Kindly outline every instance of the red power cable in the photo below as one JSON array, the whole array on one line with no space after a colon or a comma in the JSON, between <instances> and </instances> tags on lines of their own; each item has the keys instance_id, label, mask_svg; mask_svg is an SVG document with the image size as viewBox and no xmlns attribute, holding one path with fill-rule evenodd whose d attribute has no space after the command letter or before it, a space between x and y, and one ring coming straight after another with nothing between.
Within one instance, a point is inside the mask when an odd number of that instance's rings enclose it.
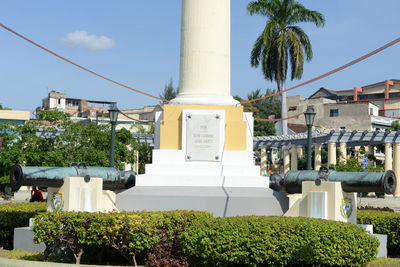
<instances>
[{"instance_id":1,"label":"red power cable","mask_svg":"<svg viewBox=\"0 0 400 267\"><path fill-rule=\"evenodd\" d=\"M344 65L326 73L310 80L295 86L285 90L272 94L262 97L255 99L242 102L240 103L243 104L249 103L253 102L271 97L300 87L316 81L331 75L344 69L349 67L378 53L399 42L400 42L400 38L398 38L393 41L367 54L348 63Z\"/></svg>"},{"instance_id":2,"label":"red power cable","mask_svg":"<svg viewBox=\"0 0 400 267\"><path fill-rule=\"evenodd\" d=\"M378 53L399 42L400 42L400 38L398 38L393 41L367 54L348 63L344 65L317 77L305 82L285 90L272 94L262 97L246 101L241 102L240 104L250 103L278 95L284 92L290 91L321 79L340 71L368 58ZM106 80L141 94L166 102L170 102L171 101L161 98L157 97L136 89L115 81L99 74L75 63L40 45L18 33L11 29L0 23L0 26L21 38L27 41L51 54L65 61L90 73ZM288 120L288 119L300 116L302 113L291 117L278 119L274 120L268 120L260 119L256 118L256 120L263 121L275 121ZM139 121L128 116L121 113L125 116L135 121Z\"/></svg>"},{"instance_id":3,"label":"red power cable","mask_svg":"<svg viewBox=\"0 0 400 267\"><path fill-rule=\"evenodd\" d=\"M101 75L82 66L69 60L46 48L20 34L0 23L0 26L12 33L23 39L53 55L75 66L92 74L99 77L104 79L110 82L126 88L138 93L166 102L170 102L170 101L144 92L133 88L113 80Z\"/></svg>"}]
</instances>

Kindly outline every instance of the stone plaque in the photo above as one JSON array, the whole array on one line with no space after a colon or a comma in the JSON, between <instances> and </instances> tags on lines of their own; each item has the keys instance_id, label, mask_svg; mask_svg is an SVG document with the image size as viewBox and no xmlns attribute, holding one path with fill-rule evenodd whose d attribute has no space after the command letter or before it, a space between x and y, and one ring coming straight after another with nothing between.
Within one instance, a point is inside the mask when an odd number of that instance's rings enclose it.
<instances>
[{"instance_id":1,"label":"stone plaque","mask_svg":"<svg viewBox=\"0 0 400 267\"><path fill-rule=\"evenodd\" d=\"M220 115L214 114L206 114L202 115L198 114L188 114L186 117L186 161L220 161L220 126L221 120Z\"/></svg>"}]
</instances>

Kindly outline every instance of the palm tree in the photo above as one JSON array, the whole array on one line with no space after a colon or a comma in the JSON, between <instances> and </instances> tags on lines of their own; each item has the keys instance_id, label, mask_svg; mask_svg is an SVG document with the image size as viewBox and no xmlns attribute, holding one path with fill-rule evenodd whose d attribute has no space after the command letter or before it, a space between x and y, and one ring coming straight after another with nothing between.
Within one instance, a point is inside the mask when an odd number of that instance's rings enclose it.
<instances>
[{"instance_id":1,"label":"palm tree","mask_svg":"<svg viewBox=\"0 0 400 267\"><path fill-rule=\"evenodd\" d=\"M308 62L312 59L312 49L310 41L306 34L297 24L303 22L312 22L318 27L324 26L325 21L324 16L319 12L309 10L295 0L257 0L249 3L246 10L252 15L256 14L269 18L263 31L256 41L251 54L251 66L256 67L261 66L265 79L272 81L276 81L278 91L284 91L289 61L290 59L291 79L300 79L303 72L304 56ZM282 118L287 118L286 93L281 93L281 112ZM285 119L282 123L282 133L287 135L287 122Z\"/></svg>"}]
</instances>

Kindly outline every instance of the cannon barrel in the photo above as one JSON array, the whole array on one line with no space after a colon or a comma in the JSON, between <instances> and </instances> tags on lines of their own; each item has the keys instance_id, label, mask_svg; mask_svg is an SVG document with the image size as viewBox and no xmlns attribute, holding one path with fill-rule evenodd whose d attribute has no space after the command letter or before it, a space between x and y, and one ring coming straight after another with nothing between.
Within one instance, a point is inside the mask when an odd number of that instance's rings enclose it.
<instances>
[{"instance_id":1,"label":"cannon barrel","mask_svg":"<svg viewBox=\"0 0 400 267\"><path fill-rule=\"evenodd\" d=\"M17 164L12 167L10 171L10 178L11 186L14 190L18 190L22 186L56 187L61 187L64 182L64 178L69 177L83 177L88 180L92 177L103 178L103 189L115 191L121 189L127 189L135 185L135 172L131 171L120 171L112 167L96 167L86 166L82 164L78 164L68 167L30 167Z\"/></svg>"},{"instance_id":2,"label":"cannon barrel","mask_svg":"<svg viewBox=\"0 0 400 267\"><path fill-rule=\"evenodd\" d=\"M283 176L279 174L273 174L270 178L270 188L280 192L285 192L291 194L302 192L302 181L316 181L317 184L321 181L328 181L341 182L343 191L348 192L372 192L389 194L393 194L396 188L397 180L393 171L377 172L339 172L334 170L330 170L322 167L320 171L307 170L301 171L289 171Z\"/></svg>"}]
</instances>

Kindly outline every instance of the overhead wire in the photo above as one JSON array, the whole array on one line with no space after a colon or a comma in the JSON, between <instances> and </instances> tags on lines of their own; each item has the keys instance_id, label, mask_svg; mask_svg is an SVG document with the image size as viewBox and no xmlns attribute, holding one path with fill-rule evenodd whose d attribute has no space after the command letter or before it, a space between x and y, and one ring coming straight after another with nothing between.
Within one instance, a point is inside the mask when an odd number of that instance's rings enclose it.
<instances>
[{"instance_id":1,"label":"overhead wire","mask_svg":"<svg viewBox=\"0 0 400 267\"><path fill-rule=\"evenodd\" d=\"M111 79L97 73L74 62L46 48L41 45L22 35L8 27L0 23L0 26L10 32L25 40L32 44L49 53L57 57L62 60L67 62L75 66L92 74L108 81L133 91L147 96L159 100L166 102L170 101L150 94L137 89L135 89L129 86Z\"/></svg>"},{"instance_id":2,"label":"overhead wire","mask_svg":"<svg viewBox=\"0 0 400 267\"><path fill-rule=\"evenodd\" d=\"M297 85L288 89L277 92L276 93L250 100L240 102L242 105L247 103L251 103L257 101L271 97L284 93L306 85L326 77L338 72L351 66L372 56L400 42L400 37L376 49L371 52L352 61L340 67L334 69L326 73L316 77L312 79Z\"/></svg>"},{"instance_id":3,"label":"overhead wire","mask_svg":"<svg viewBox=\"0 0 400 267\"><path fill-rule=\"evenodd\" d=\"M374 55L400 42L400 38L398 38L376 49L371 52L348 63L340 67L334 69L326 73L307 81L287 89L278 92L254 99L240 102L243 105L247 103L251 103L257 101L275 96L295 89L306 85L331 75L349 67ZM48 49L6 26L0 23L1 27L14 34L26 41L55 56L73 65L94 75L113 83L133 91L168 103L170 101L147 93L142 91L113 80L97 73L74 62ZM285 118L270 120L256 118L256 120L271 121L278 121L291 119L289 117ZM298 117L303 113L301 113L291 117ZM133 120L137 120L126 115L123 115Z\"/></svg>"}]
</instances>

